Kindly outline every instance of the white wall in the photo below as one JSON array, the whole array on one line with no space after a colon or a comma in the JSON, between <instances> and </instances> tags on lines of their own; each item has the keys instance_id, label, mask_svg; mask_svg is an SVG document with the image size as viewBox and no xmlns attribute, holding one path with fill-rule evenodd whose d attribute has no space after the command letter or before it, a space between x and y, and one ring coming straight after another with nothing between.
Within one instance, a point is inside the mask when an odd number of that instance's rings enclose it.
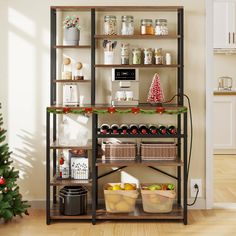
<instances>
[{"instance_id":1,"label":"white wall","mask_svg":"<svg viewBox=\"0 0 236 236\"><path fill-rule=\"evenodd\" d=\"M36 3L28 0L14 0L0 3L1 26L0 49L0 72L0 100L3 104L2 112L4 112L5 126L8 130L8 138L11 149L14 153L13 157L17 168L21 169L21 177L19 184L24 197L30 200L36 200L45 199L45 108L49 104L50 56L49 46L50 40L50 15L49 9L50 5L127 5L127 1L108 1L104 0L100 1L51 1L41 0ZM199 178L205 180L205 63L204 51L205 52L205 27L204 23L205 19L205 0L196 1L192 0L173 1L167 0L154 1L146 0L145 5L183 5L185 10L185 91L191 98L193 110L194 134L194 140L192 162L192 166L190 172L190 177ZM146 168L130 168L125 171L141 181L157 181L162 179L162 176ZM109 177L104 178L101 183L112 181L121 179L118 173ZM130 0L128 5L136 5L138 1ZM138 122L142 118L130 116L130 120L134 119ZM166 87L166 93L169 97L172 93L168 92L168 87ZM108 87L107 82L103 81L104 88ZM99 100L104 101L105 97L99 96ZM150 82L151 76L150 72L147 77ZM139 5L144 5L140 0ZM165 73L161 71L163 77ZM203 190L203 199L205 195ZM153 18L157 17L153 14ZM145 92L141 94L145 96ZM145 101L145 97L141 98Z\"/></svg>"}]
</instances>

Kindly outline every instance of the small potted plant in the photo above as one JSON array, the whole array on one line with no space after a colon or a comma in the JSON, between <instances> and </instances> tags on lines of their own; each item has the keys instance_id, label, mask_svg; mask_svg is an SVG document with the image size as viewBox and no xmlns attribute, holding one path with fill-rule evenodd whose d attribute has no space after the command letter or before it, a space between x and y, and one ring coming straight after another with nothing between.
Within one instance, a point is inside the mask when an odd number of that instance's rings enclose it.
<instances>
[{"instance_id":1,"label":"small potted plant","mask_svg":"<svg viewBox=\"0 0 236 236\"><path fill-rule=\"evenodd\" d=\"M66 16L66 17L63 22L64 30L64 44L67 45L79 45L80 34L79 17L73 16Z\"/></svg>"}]
</instances>

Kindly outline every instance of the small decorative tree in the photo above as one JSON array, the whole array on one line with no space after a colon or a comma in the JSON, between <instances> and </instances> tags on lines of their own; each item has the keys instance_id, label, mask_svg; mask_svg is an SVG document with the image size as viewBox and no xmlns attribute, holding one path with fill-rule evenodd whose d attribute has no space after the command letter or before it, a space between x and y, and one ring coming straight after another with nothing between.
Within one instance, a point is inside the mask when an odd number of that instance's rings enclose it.
<instances>
[{"instance_id":1,"label":"small decorative tree","mask_svg":"<svg viewBox=\"0 0 236 236\"><path fill-rule=\"evenodd\" d=\"M149 90L148 97L147 101L153 104L158 103L162 103L164 100L164 94L162 88L161 89L160 77L156 72L155 75L153 77L151 85Z\"/></svg>"},{"instance_id":2,"label":"small decorative tree","mask_svg":"<svg viewBox=\"0 0 236 236\"><path fill-rule=\"evenodd\" d=\"M22 216L23 213L28 215L27 207L28 208L31 206L27 204L27 201L22 201L22 196L19 192L19 188L16 183L16 181L19 177L19 171L17 171L12 167L10 166L13 161L10 158L11 152L9 152L9 148L7 143L5 143L6 136L5 135L7 131L2 128L3 122L2 114L0 112L0 217L6 221L11 220L14 216L18 215ZM1 103L0 106L1 109Z\"/></svg>"}]
</instances>

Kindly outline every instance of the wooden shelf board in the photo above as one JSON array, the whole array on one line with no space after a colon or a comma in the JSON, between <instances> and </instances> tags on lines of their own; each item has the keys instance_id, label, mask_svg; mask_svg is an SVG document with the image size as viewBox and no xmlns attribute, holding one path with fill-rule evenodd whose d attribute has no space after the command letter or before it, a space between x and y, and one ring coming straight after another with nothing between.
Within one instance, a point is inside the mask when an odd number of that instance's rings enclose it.
<instances>
[{"instance_id":1,"label":"wooden shelf board","mask_svg":"<svg viewBox=\"0 0 236 236\"><path fill-rule=\"evenodd\" d=\"M101 159L97 159L96 166L111 166L115 167L128 166L183 166L183 162L180 160L159 161L147 160L142 161L136 160L104 160L100 158Z\"/></svg>"},{"instance_id":2,"label":"wooden shelf board","mask_svg":"<svg viewBox=\"0 0 236 236\"><path fill-rule=\"evenodd\" d=\"M75 48L80 49L78 48L83 49L89 48L88 49L92 47L89 45L54 45L54 48L63 49L77 49Z\"/></svg>"},{"instance_id":3,"label":"wooden shelf board","mask_svg":"<svg viewBox=\"0 0 236 236\"><path fill-rule=\"evenodd\" d=\"M54 176L52 180L50 181L50 185L53 186L70 186L85 185L89 186L92 185L92 180L90 179L86 180L82 180L66 179L58 179Z\"/></svg>"},{"instance_id":4,"label":"wooden shelf board","mask_svg":"<svg viewBox=\"0 0 236 236\"><path fill-rule=\"evenodd\" d=\"M173 138L184 137L184 135L182 134L178 136L176 133L176 135L168 134L164 135L156 134L157 135L153 134L144 134L146 135L138 134L134 135L130 134L97 134L96 137L99 138Z\"/></svg>"},{"instance_id":5,"label":"wooden shelf board","mask_svg":"<svg viewBox=\"0 0 236 236\"><path fill-rule=\"evenodd\" d=\"M176 205L173 206L173 211L170 213L147 213L143 211L143 209L142 204L136 204L136 207L134 212L130 213L110 213L106 212L105 208L104 208L97 210L97 219L107 219L111 220L124 219L130 220L131 219L135 220L135 219L139 220L141 219L158 220L172 220L177 219L182 220L183 218L183 211L182 207L179 207Z\"/></svg>"},{"instance_id":6,"label":"wooden shelf board","mask_svg":"<svg viewBox=\"0 0 236 236\"><path fill-rule=\"evenodd\" d=\"M91 80L53 80L54 83L91 83Z\"/></svg>"},{"instance_id":7,"label":"wooden shelf board","mask_svg":"<svg viewBox=\"0 0 236 236\"><path fill-rule=\"evenodd\" d=\"M58 141L53 142L50 146L50 149L79 149L92 150L92 144L90 140L87 145L83 146L79 146L73 145L74 146L68 145L59 145Z\"/></svg>"},{"instance_id":8,"label":"wooden shelf board","mask_svg":"<svg viewBox=\"0 0 236 236\"><path fill-rule=\"evenodd\" d=\"M60 220L58 219L63 220L87 220L92 219L92 209L91 205L88 205L87 214L85 215L80 215L72 216L62 215L59 210L59 204L54 204L50 211L50 217L51 219Z\"/></svg>"},{"instance_id":9,"label":"wooden shelf board","mask_svg":"<svg viewBox=\"0 0 236 236\"><path fill-rule=\"evenodd\" d=\"M127 11L133 11L131 12L138 11L152 11L150 12L159 11L164 11L168 12L177 11L183 9L183 6L51 6L51 9L54 9L58 11L91 11L89 10L94 9L97 11L122 11L120 12Z\"/></svg>"},{"instance_id":10,"label":"wooden shelf board","mask_svg":"<svg viewBox=\"0 0 236 236\"><path fill-rule=\"evenodd\" d=\"M93 66L98 67L106 67L111 68L116 67L120 68L118 67L138 68L177 68L182 66L178 64L164 65L166 64L161 65L149 64L151 65L137 64L133 65L133 64L128 65L116 64L109 64L111 65L105 64L96 64Z\"/></svg>"},{"instance_id":11,"label":"wooden shelf board","mask_svg":"<svg viewBox=\"0 0 236 236\"><path fill-rule=\"evenodd\" d=\"M143 35L137 34L135 35L95 35L94 38L99 39L176 39L181 38L181 35L159 35L161 36L153 35Z\"/></svg>"},{"instance_id":12,"label":"wooden shelf board","mask_svg":"<svg viewBox=\"0 0 236 236\"><path fill-rule=\"evenodd\" d=\"M93 105L89 104L85 104L82 106L64 106L60 104L56 104L58 105L55 105L47 107L49 109L53 108L58 109L68 108L75 109L81 109L91 107L91 108L100 109L106 109L112 107L112 105L110 104L99 104ZM141 103L137 106L113 106L117 109L124 110L131 109L135 107L142 109L152 110L156 110L157 106L155 106L145 103ZM162 106L166 109L164 110L175 110L175 111L183 109L187 109L187 107L183 106L179 106L175 104L166 104Z\"/></svg>"},{"instance_id":13,"label":"wooden shelf board","mask_svg":"<svg viewBox=\"0 0 236 236\"><path fill-rule=\"evenodd\" d=\"M97 215L96 214L96 219L101 220L183 220L183 208L173 204L173 208L172 212L168 213L147 213L143 211L143 209L142 204L136 204L135 211L130 213L108 213L105 208L106 207L100 206L98 206ZM83 215L71 216L61 215L59 211L59 205L57 204L51 209L50 213L50 217L51 219L64 220L87 220L92 219L92 210L91 205L88 205L87 215Z\"/></svg>"}]
</instances>

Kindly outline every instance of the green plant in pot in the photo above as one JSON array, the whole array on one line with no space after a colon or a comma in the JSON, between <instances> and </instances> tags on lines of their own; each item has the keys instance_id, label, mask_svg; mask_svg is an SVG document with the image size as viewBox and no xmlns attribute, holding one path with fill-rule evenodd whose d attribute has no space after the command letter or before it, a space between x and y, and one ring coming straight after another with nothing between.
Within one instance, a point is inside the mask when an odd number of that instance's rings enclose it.
<instances>
[{"instance_id":1,"label":"green plant in pot","mask_svg":"<svg viewBox=\"0 0 236 236\"><path fill-rule=\"evenodd\" d=\"M64 30L64 44L67 45L79 45L80 35L79 17L73 16L66 16L66 17L63 22Z\"/></svg>"}]
</instances>

